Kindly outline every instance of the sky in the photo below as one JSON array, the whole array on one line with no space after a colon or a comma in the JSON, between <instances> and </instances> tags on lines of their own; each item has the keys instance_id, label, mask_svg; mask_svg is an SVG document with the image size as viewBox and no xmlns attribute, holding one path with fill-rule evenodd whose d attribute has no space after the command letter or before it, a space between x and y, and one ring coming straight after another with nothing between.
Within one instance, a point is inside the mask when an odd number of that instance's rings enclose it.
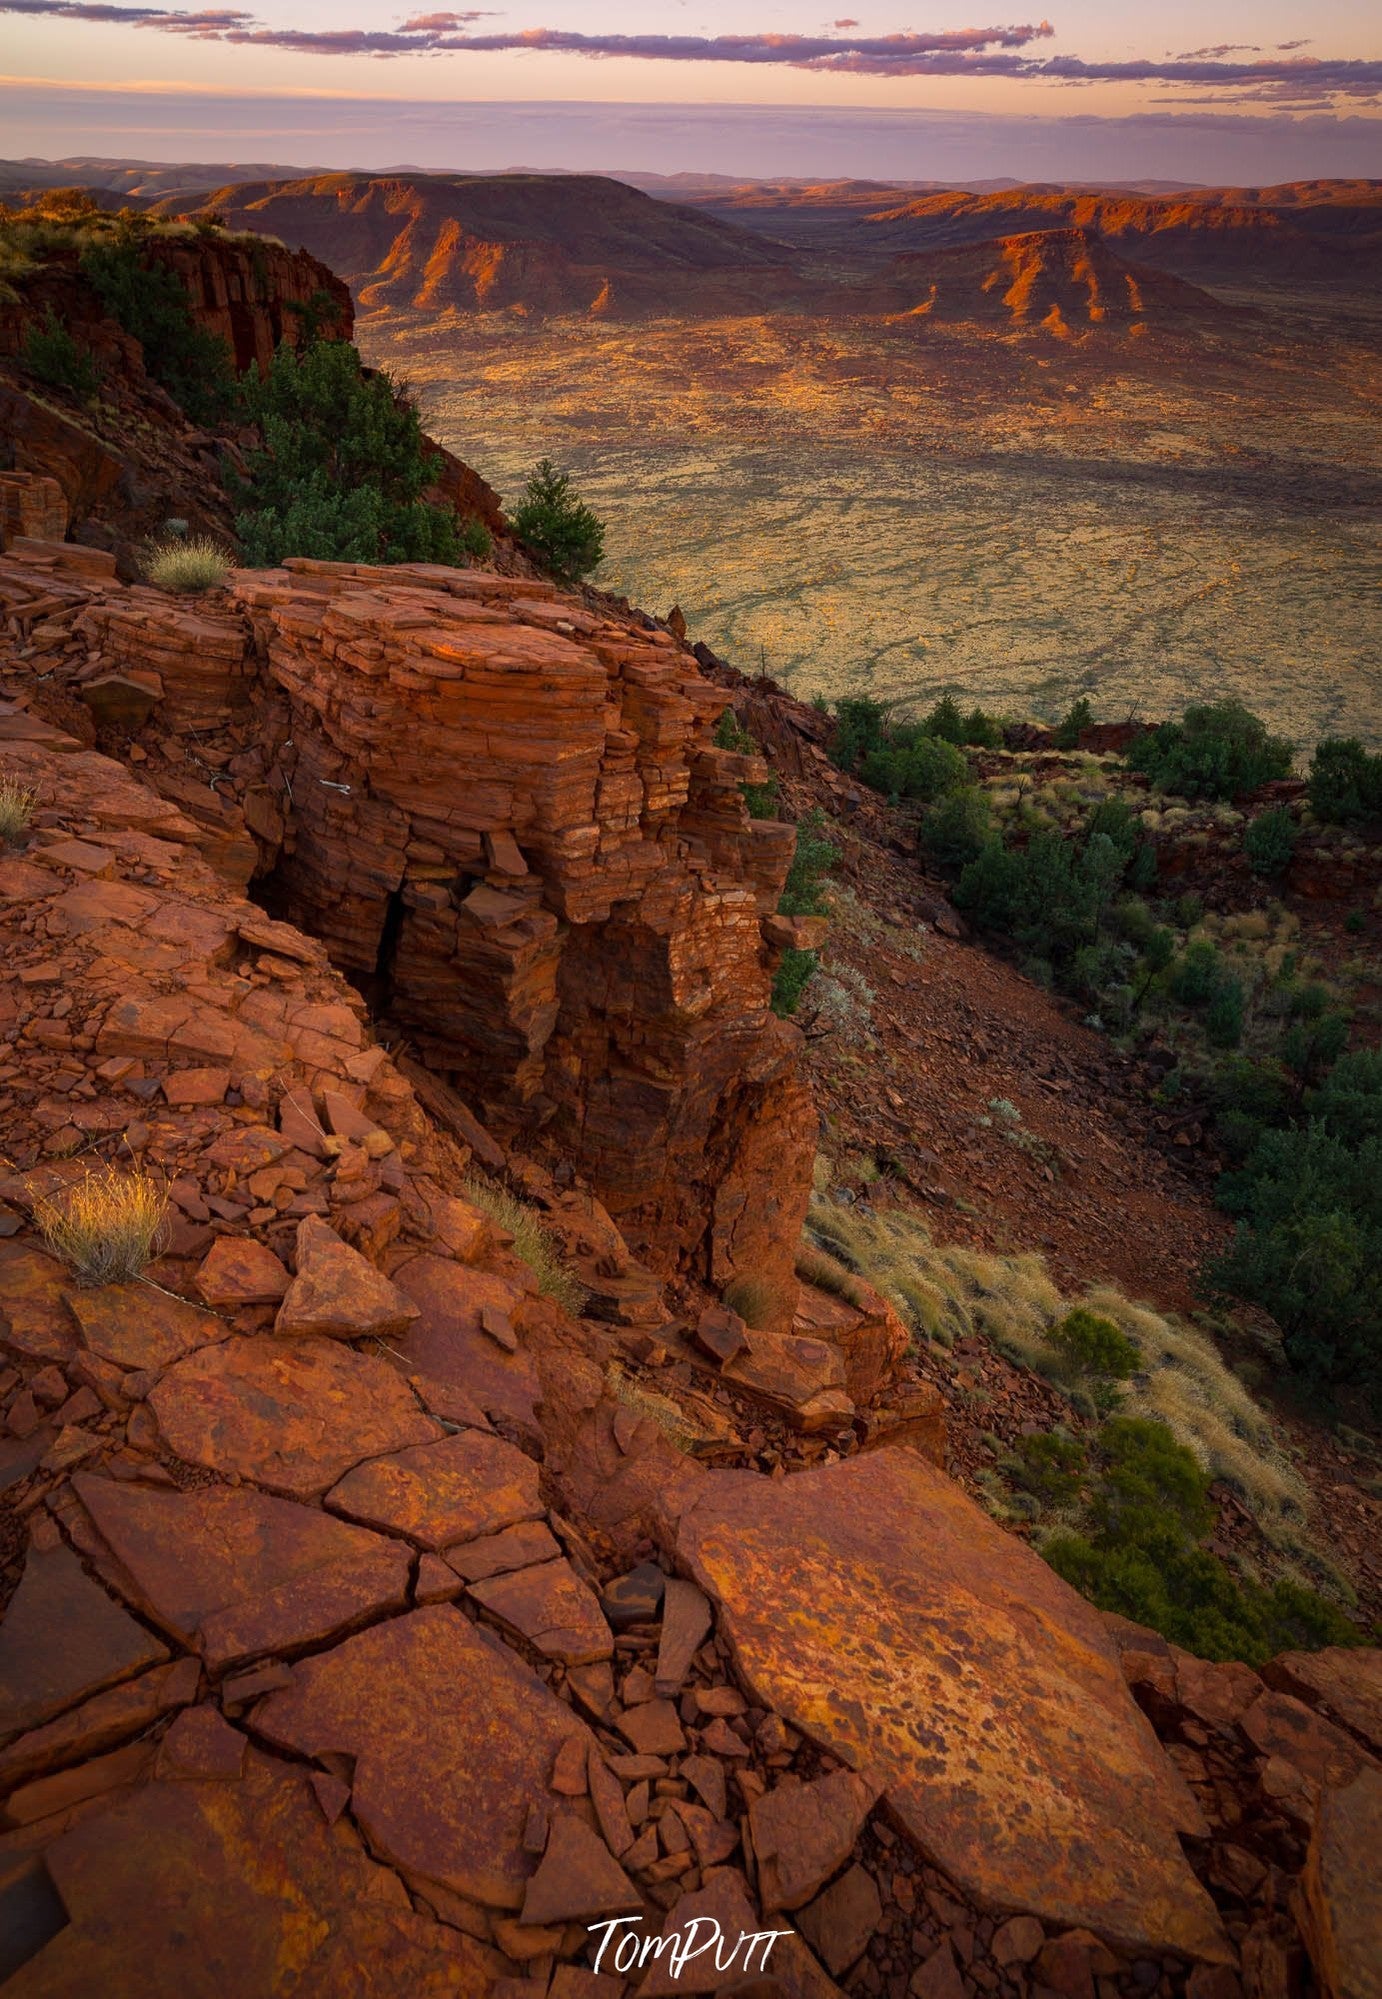
<instances>
[{"instance_id":1,"label":"sky","mask_svg":"<svg viewBox=\"0 0 1382 1999\"><path fill-rule=\"evenodd\" d=\"M1345 0L1152 0L1138 7L1055 0L1052 15L975 0L819 17L798 0L527 0L457 12L390 8L385 0L244 0L183 8L131 0L0 0L0 157L57 157L78 153L156 160L249 160L327 166L564 167L930 178L1155 178L1244 184L1314 175L1382 175L1382 7Z\"/></svg>"}]
</instances>

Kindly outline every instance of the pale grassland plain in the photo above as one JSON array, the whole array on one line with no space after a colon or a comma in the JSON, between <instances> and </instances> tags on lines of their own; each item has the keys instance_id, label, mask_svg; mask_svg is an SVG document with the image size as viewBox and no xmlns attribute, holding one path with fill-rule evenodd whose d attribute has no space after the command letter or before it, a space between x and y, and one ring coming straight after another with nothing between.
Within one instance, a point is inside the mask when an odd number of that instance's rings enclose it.
<instances>
[{"instance_id":1,"label":"pale grassland plain","mask_svg":"<svg viewBox=\"0 0 1382 1999\"><path fill-rule=\"evenodd\" d=\"M430 428L512 501L538 456L557 458L607 524L607 559L596 581L657 613L679 602L691 631L746 671L764 669L803 698L859 693L925 699L945 688L1009 714L1054 717L1084 692L1102 719L1164 715L1194 700L1237 695L1305 749L1320 735L1354 733L1382 742L1382 663L1378 611L1378 360L1358 331L1314 344L1260 328L1221 339L1021 340L784 315L772 318L627 324L486 317L417 323L366 315L358 333L368 359L390 363L419 389Z\"/></svg>"}]
</instances>

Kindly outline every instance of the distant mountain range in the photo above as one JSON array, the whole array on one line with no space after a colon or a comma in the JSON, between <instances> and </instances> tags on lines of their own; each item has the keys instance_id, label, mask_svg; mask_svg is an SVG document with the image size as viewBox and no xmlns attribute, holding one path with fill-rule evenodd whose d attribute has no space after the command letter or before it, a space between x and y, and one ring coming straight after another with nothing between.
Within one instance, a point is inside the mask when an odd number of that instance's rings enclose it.
<instances>
[{"instance_id":1,"label":"distant mountain range","mask_svg":"<svg viewBox=\"0 0 1382 1999\"><path fill-rule=\"evenodd\" d=\"M275 166L161 164L80 157L0 162L0 197L69 183L90 187L103 205L124 201L162 217L216 213L231 227L277 236L318 256L349 282L361 312L435 316L492 313L700 317L785 311L861 313L1056 332L1225 326L1221 287L1238 302L1255 285L1354 297L1376 289L1382 266L1382 181L1311 181L1264 188L1212 189L1144 184L1144 190L1008 184L963 189L875 182L743 181L720 175L439 174L406 167L386 173L305 173Z\"/></svg>"}]
</instances>

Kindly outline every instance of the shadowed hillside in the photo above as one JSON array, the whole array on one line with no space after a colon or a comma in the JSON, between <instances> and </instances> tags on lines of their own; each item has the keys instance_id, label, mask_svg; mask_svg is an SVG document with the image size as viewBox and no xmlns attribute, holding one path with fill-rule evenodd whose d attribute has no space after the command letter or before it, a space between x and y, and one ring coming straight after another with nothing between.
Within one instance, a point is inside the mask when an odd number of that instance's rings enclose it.
<instances>
[{"instance_id":1,"label":"shadowed hillside","mask_svg":"<svg viewBox=\"0 0 1382 1999\"><path fill-rule=\"evenodd\" d=\"M1231 312L1206 291L1166 273L1126 260L1093 230L1074 228L1039 231L941 251L900 256L877 281L848 289L862 311L950 322L986 322L1013 329L1040 329L1059 338L1103 326L1116 329L1231 325Z\"/></svg>"},{"instance_id":2,"label":"shadowed hillside","mask_svg":"<svg viewBox=\"0 0 1382 1999\"><path fill-rule=\"evenodd\" d=\"M483 179L448 175L368 178L343 173L292 181L223 187L205 197L205 206L239 227L258 229L310 249L345 274L363 309L616 314L732 310L752 296L766 298L765 277L776 292L785 273L777 250L730 224L647 196L621 183L590 176L501 175Z\"/></svg>"}]
</instances>

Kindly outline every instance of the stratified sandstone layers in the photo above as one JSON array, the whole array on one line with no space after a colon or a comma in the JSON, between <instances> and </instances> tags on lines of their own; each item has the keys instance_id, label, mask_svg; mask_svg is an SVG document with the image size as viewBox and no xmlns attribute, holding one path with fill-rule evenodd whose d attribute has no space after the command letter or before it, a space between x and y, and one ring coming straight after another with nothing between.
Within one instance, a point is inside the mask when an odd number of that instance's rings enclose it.
<instances>
[{"instance_id":1,"label":"stratified sandstone layers","mask_svg":"<svg viewBox=\"0 0 1382 1999\"><path fill-rule=\"evenodd\" d=\"M595 614L541 581L419 565L382 569L304 562L233 577L229 589L183 609L160 593L74 574L65 554L22 543L2 601L21 620L32 596L58 598L65 670L100 721L118 721L144 700L152 780L186 806L190 770L206 816L222 819L221 865L244 880L257 864L275 908L312 934L503 1136L520 1136L529 1155L573 1163L588 1179L638 1255L718 1287L747 1272L766 1280L785 1328L796 1297L793 1260L808 1190L815 1119L797 1065L798 1035L769 1010L771 975L788 926L773 918L795 838L790 825L750 820L739 787L762 766L709 745L710 726L727 701L668 634ZM204 755L217 730L247 753Z\"/></svg>"}]
</instances>

